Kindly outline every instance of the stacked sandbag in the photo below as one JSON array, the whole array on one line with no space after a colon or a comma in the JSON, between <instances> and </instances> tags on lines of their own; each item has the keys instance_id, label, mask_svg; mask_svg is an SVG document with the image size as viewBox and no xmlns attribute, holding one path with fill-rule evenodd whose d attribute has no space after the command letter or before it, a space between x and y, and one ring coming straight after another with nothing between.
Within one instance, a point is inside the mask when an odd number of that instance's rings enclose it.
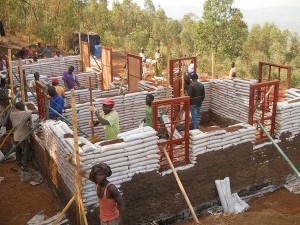
<instances>
[{"instance_id":1,"label":"stacked sandbag","mask_svg":"<svg viewBox=\"0 0 300 225\"><path fill-rule=\"evenodd\" d=\"M298 134L300 131L300 98L297 98L289 101L279 102L277 104L276 121L275 136L279 138L281 134L288 132L294 135Z\"/></svg>"},{"instance_id":2,"label":"stacked sandbag","mask_svg":"<svg viewBox=\"0 0 300 225\"><path fill-rule=\"evenodd\" d=\"M138 173L151 171L159 169L159 152L157 144L158 138L156 135L156 131L150 127L145 127L129 131L129 132L119 134L119 140L93 144L83 137L79 137L79 149L80 163L82 167L90 173L92 166L100 162L105 162L111 167L113 174L108 179L118 187L124 182L131 180L134 174ZM72 131L64 122L45 121L42 125L45 138L45 145L47 150L57 165L58 171L67 186L72 193L75 193L75 175L73 167L66 161L66 154L73 154L73 146L74 140L72 136ZM85 207L99 204L98 201L95 189L95 184L88 180L84 179L82 180L83 190L83 200Z\"/></svg>"},{"instance_id":3,"label":"stacked sandbag","mask_svg":"<svg viewBox=\"0 0 300 225\"><path fill-rule=\"evenodd\" d=\"M30 64L26 64L22 67L25 72L25 75L27 79L27 74L33 74L38 71L40 75L43 75L49 77L47 78L62 76L63 72L67 71L69 67L70 66L74 66L74 73L76 74L82 71L82 62L80 56L66 56L68 57L63 57L63 60L59 61L55 61L54 59L40 60L38 62ZM18 66L13 66L12 70L15 75L13 76L14 82L14 84L18 86L20 83L19 81Z\"/></svg>"},{"instance_id":4,"label":"stacked sandbag","mask_svg":"<svg viewBox=\"0 0 300 225\"><path fill-rule=\"evenodd\" d=\"M202 103L201 108L201 112L206 112L210 110L211 108L211 100L212 96L211 89L211 82L209 81L199 81L204 85L205 93L205 98L203 102Z\"/></svg>"},{"instance_id":5,"label":"stacked sandbag","mask_svg":"<svg viewBox=\"0 0 300 225\"><path fill-rule=\"evenodd\" d=\"M242 124L237 124L226 128L212 127L205 130L206 131L194 130L190 131L190 139L189 143L190 155L190 161L195 162L197 155L212 151L222 150L228 148L232 146L241 144L247 142L255 142L255 128L248 124L240 123Z\"/></svg>"},{"instance_id":6,"label":"stacked sandbag","mask_svg":"<svg viewBox=\"0 0 300 225\"><path fill-rule=\"evenodd\" d=\"M211 80L211 94L212 92L211 108L213 112L226 118L233 119L242 122L248 122L249 107L250 91L250 85L257 82L255 80L233 79L228 79L218 80Z\"/></svg>"},{"instance_id":7,"label":"stacked sandbag","mask_svg":"<svg viewBox=\"0 0 300 225\"><path fill-rule=\"evenodd\" d=\"M300 98L300 89L295 88L291 88L286 90L285 91L285 97L287 101L292 100L296 98Z\"/></svg>"}]
</instances>

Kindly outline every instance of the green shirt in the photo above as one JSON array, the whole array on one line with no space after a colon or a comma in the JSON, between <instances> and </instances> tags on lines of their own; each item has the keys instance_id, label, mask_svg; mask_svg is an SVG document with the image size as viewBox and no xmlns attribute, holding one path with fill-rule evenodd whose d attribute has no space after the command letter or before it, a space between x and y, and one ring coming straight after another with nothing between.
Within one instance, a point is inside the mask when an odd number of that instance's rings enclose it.
<instances>
[{"instance_id":1,"label":"green shirt","mask_svg":"<svg viewBox=\"0 0 300 225\"><path fill-rule=\"evenodd\" d=\"M114 110L107 114L104 114L104 112L102 112L101 111L100 116L109 122L109 125L105 125L104 127L104 131L106 139L107 140L112 140L117 139L117 135L120 133L119 126L119 120L118 113Z\"/></svg>"},{"instance_id":2,"label":"green shirt","mask_svg":"<svg viewBox=\"0 0 300 225\"><path fill-rule=\"evenodd\" d=\"M147 104L146 109L146 126L148 126L152 127L152 106L148 106Z\"/></svg>"},{"instance_id":3,"label":"green shirt","mask_svg":"<svg viewBox=\"0 0 300 225\"><path fill-rule=\"evenodd\" d=\"M150 106L146 105L146 126L148 126L152 127L152 117L153 119L152 110L152 106ZM158 117L162 117L161 116L158 112Z\"/></svg>"}]
</instances>

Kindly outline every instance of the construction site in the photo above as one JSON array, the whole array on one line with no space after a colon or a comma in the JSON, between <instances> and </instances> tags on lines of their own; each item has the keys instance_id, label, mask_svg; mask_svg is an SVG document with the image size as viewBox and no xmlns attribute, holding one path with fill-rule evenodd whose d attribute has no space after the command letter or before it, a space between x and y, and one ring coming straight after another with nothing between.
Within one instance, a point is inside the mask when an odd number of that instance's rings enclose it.
<instances>
[{"instance_id":1,"label":"construction site","mask_svg":"<svg viewBox=\"0 0 300 225\"><path fill-rule=\"evenodd\" d=\"M142 57L128 52L123 58L125 66L119 66L119 77L113 72L114 62L112 49L101 45L101 59L96 59L90 52L89 42L80 41L80 55L65 56L59 61L55 61L51 58L28 64L25 60L11 60L11 50L8 49L7 58L2 58L2 77L7 77L10 83L10 104L1 110L2 122L1 126L5 127L16 102L21 100L26 106L27 110L36 111L32 116L32 123L29 134L32 153L32 167L39 171L43 178L43 183L16 191L23 193L25 201L30 205L31 199L26 199L26 193L44 184L47 191L36 198L40 199L41 205L37 205L38 213L44 210L53 218L45 222L27 224L99 224L98 199L94 183L78 175L66 159L66 154L71 154L78 165L83 166L85 170L90 171L93 165L103 161L111 167L112 175L107 179L119 189L126 204L125 225L175 224L192 219L182 224L206 224L198 217L222 204L222 200L216 187L215 181L230 177L230 189L247 202L252 198L266 196L278 190L282 192L282 187L288 183L295 183L294 189L299 189L299 183L300 148L300 90L290 86L291 74L291 66L261 61L257 63L258 69L257 79L216 79L199 75L198 79L205 87L205 97L200 110L200 129L190 130L190 98L185 92L185 68L191 60L197 63L197 57L172 58L168 55L167 64L162 77L155 77L152 62L142 63ZM97 119L90 110L91 105L101 110L102 103L107 97L115 102L114 110L119 114L120 133L117 139L106 141L103 126L91 126L88 121ZM65 106L61 115L49 106L48 88L46 80L58 79L60 86L63 86L62 74L72 66L80 84L80 89L65 90ZM0 171L4 179L0 184L2 199L8 189L14 188L13 184L2 188L9 179L6 174L12 173L16 175L21 169L14 171L7 165L13 163L11 155L16 149L10 137L14 130L8 127L3 133L0 141L2 153ZM24 224L12 220L11 210L17 213L22 209L12 209L7 201L2 203L0 224ZM150 93L155 97L152 106L152 127L140 124L146 115L145 97ZM40 73L40 80L36 82L36 91L32 92L28 85L34 78L34 72ZM42 201L49 194L55 196L52 204L52 212ZM294 219L299 221L299 206L295 205ZM58 119L48 119L51 111L55 113ZM211 224L234 224L227 220L227 223L219 223L215 222ZM271 75L275 70L277 78L273 79ZM281 222L277 224L297 224ZM163 121L157 120L160 114ZM18 91L13 90L14 85Z\"/></svg>"}]
</instances>

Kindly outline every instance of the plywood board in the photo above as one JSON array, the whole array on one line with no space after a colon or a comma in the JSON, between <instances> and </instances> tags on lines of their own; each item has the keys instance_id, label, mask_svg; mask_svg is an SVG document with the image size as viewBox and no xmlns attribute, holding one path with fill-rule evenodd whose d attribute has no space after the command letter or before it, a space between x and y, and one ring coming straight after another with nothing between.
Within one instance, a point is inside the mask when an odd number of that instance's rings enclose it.
<instances>
[{"instance_id":1,"label":"plywood board","mask_svg":"<svg viewBox=\"0 0 300 225\"><path fill-rule=\"evenodd\" d=\"M102 66L103 82L103 89L105 90L109 89L109 85L112 81L112 49L107 47L101 46L101 62Z\"/></svg>"},{"instance_id":2,"label":"plywood board","mask_svg":"<svg viewBox=\"0 0 300 225\"><path fill-rule=\"evenodd\" d=\"M83 72L85 72L88 70L85 68L90 67L90 52L89 43L81 41L81 50L82 66Z\"/></svg>"},{"instance_id":3,"label":"plywood board","mask_svg":"<svg viewBox=\"0 0 300 225\"><path fill-rule=\"evenodd\" d=\"M142 58L136 55L131 54L127 54L128 66L128 90L131 91L137 91L138 89L138 83L141 79L142 81Z\"/></svg>"}]
</instances>

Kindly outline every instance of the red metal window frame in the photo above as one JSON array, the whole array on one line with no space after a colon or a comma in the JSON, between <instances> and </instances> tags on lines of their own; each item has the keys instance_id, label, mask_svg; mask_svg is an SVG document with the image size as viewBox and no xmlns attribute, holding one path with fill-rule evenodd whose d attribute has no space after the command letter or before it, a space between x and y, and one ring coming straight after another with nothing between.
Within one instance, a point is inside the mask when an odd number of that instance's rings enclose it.
<instances>
[{"instance_id":1,"label":"red metal window frame","mask_svg":"<svg viewBox=\"0 0 300 225\"><path fill-rule=\"evenodd\" d=\"M185 110L185 117L184 119L185 123L184 130L184 134L182 138L176 138L174 137L165 141L158 142L158 146L162 147L166 144L167 151L169 154L171 160L174 165L184 162L189 162L189 134L190 116L189 118L190 110L190 97L179 97L181 98L176 98L159 101L156 101L152 103L153 128L157 131L161 128L163 128L167 125L170 125L171 131L170 137L174 132L176 125L180 120L176 120L177 114L176 116L175 107L180 106L184 106ZM158 119L158 109L163 106L168 107L170 114L170 123L159 124ZM164 158L164 154L161 150L160 166L163 168L168 166L168 161ZM183 148L176 148L176 146L181 144L184 143L184 154L180 155L176 154ZM183 158L185 160L180 160Z\"/></svg>"},{"instance_id":2,"label":"red metal window frame","mask_svg":"<svg viewBox=\"0 0 300 225\"><path fill-rule=\"evenodd\" d=\"M48 103L47 90L47 86L42 85L39 81L36 81L36 95L37 99L38 111L39 118L44 119L48 119L49 117Z\"/></svg>"},{"instance_id":3,"label":"red metal window frame","mask_svg":"<svg viewBox=\"0 0 300 225\"><path fill-rule=\"evenodd\" d=\"M249 124L253 125L256 124L256 140L262 140L266 138L266 136L259 126L257 124L259 120L263 126L268 130L271 135L274 135L275 128L276 110L278 100L279 92L279 80L273 80L275 81L270 81L262 83L252 84L250 87L249 115ZM255 117L255 113L258 109L261 113L259 118ZM269 91L271 92L266 98L266 95ZM271 111L271 116L266 114ZM275 87L270 91L270 89L273 86Z\"/></svg>"},{"instance_id":4,"label":"red metal window frame","mask_svg":"<svg viewBox=\"0 0 300 225\"><path fill-rule=\"evenodd\" d=\"M281 69L286 69L287 71L287 77L285 85L286 89L289 89L291 84L291 66L282 65L280 64L276 64L268 62L263 61L259 61L259 67L258 82L261 83L264 81L270 81L271 79L271 77L272 67L276 67L278 70L278 76L277 78L280 82L281 80ZM263 80L263 66L268 66L268 75L267 79Z\"/></svg>"}]
</instances>

